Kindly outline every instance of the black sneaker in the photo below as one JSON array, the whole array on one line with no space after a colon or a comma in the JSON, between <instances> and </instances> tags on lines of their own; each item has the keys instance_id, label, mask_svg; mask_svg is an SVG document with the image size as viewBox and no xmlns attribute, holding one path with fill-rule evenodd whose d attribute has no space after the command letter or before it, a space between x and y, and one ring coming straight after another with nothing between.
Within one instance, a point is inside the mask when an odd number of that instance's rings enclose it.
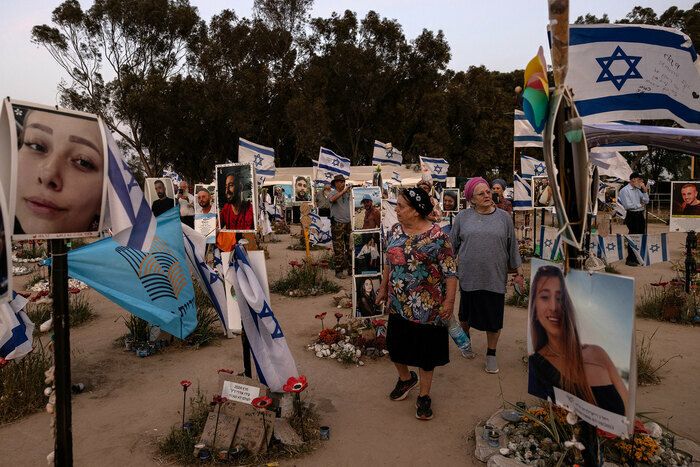
<instances>
[{"instance_id":1,"label":"black sneaker","mask_svg":"<svg viewBox=\"0 0 700 467\"><path fill-rule=\"evenodd\" d=\"M431 398L427 395L425 396L418 396L416 404L416 418L420 420L429 420L433 418L433 412L431 408Z\"/></svg>"},{"instance_id":2,"label":"black sneaker","mask_svg":"<svg viewBox=\"0 0 700 467\"><path fill-rule=\"evenodd\" d=\"M417 375L414 371L410 371L410 379L406 381L402 381L399 377L395 387L389 396L391 400L398 401L405 399L409 391L417 385L418 381Z\"/></svg>"}]
</instances>

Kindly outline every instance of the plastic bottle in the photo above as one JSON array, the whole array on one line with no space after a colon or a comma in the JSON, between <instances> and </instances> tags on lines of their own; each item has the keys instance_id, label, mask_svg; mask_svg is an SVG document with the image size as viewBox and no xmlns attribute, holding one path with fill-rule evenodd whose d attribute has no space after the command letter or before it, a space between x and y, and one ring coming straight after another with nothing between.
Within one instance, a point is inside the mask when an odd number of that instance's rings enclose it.
<instances>
[{"instance_id":1,"label":"plastic bottle","mask_svg":"<svg viewBox=\"0 0 700 467\"><path fill-rule=\"evenodd\" d=\"M459 322L452 316L448 322L448 333L458 347L465 358L474 358L474 353L472 352L470 338L462 328Z\"/></svg>"}]
</instances>

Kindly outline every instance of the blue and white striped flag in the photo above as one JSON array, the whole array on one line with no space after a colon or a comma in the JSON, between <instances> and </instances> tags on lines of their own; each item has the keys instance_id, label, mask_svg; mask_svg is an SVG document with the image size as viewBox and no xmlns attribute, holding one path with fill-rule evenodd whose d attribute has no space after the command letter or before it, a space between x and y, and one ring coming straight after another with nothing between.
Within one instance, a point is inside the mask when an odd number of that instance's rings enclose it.
<instances>
[{"instance_id":1,"label":"blue and white striped flag","mask_svg":"<svg viewBox=\"0 0 700 467\"><path fill-rule=\"evenodd\" d=\"M382 229L384 238L386 241L387 236L395 224L399 222L395 211L397 204L397 200L393 199L382 199Z\"/></svg>"},{"instance_id":2,"label":"blue and white striped flag","mask_svg":"<svg viewBox=\"0 0 700 467\"><path fill-rule=\"evenodd\" d=\"M562 257L563 256L561 236L556 228L542 225L540 228L540 236L538 240L539 246L540 256L542 259L554 261Z\"/></svg>"},{"instance_id":3,"label":"blue and white striped flag","mask_svg":"<svg viewBox=\"0 0 700 467\"><path fill-rule=\"evenodd\" d=\"M401 183L401 177L399 173L400 172L394 171L392 173L391 181L392 180L399 184Z\"/></svg>"},{"instance_id":4,"label":"blue and white striped flag","mask_svg":"<svg viewBox=\"0 0 700 467\"><path fill-rule=\"evenodd\" d=\"M633 24L608 24L580 25L570 25L569 54L569 71L566 78L566 85L574 90L576 106L585 122L601 122L622 119L673 119L685 127L700 127L700 100L696 97L700 91L700 75L696 67L697 54L689 37L677 29Z\"/></svg>"},{"instance_id":5,"label":"blue and white striped flag","mask_svg":"<svg viewBox=\"0 0 700 467\"><path fill-rule=\"evenodd\" d=\"M208 296L222 324L224 330L224 334L228 335L229 328L226 295L226 291L224 283L223 276L221 276L205 262L206 238L200 233L186 225L182 223L183 236L185 252L190 267L198 281L201 288Z\"/></svg>"},{"instance_id":6,"label":"blue and white striped flag","mask_svg":"<svg viewBox=\"0 0 700 467\"><path fill-rule=\"evenodd\" d=\"M309 229L309 240L311 245L330 245L332 241L331 226L330 219L326 217L322 217L312 211L309 215L311 220L311 223Z\"/></svg>"},{"instance_id":7,"label":"blue and white striped flag","mask_svg":"<svg viewBox=\"0 0 700 467\"><path fill-rule=\"evenodd\" d=\"M235 289L244 330L249 341L259 380L268 386L272 392L282 392L283 386L290 377L297 377L298 373L295 362L287 343L281 327L270 306L270 301L262 287L259 277L266 275L266 271L256 271L251 265L246 251L241 245L237 244L231 257L231 261L227 274L227 280L232 283Z\"/></svg>"},{"instance_id":8,"label":"blue and white striped flag","mask_svg":"<svg viewBox=\"0 0 700 467\"><path fill-rule=\"evenodd\" d=\"M602 252L601 258L604 259L607 264L610 264L625 259L625 249L622 235L618 234L603 236L599 239L599 247Z\"/></svg>"},{"instance_id":9,"label":"blue and white striped flag","mask_svg":"<svg viewBox=\"0 0 700 467\"><path fill-rule=\"evenodd\" d=\"M513 210L529 210L533 209L533 205L532 190L528 181L516 173L514 175L514 198L512 204Z\"/></svg>"},{"instance_id":10,"label":"blue and white striped flag","mask_svg":"<svg viewBox=\"0 0 700 467\"><path fill-rule=\"evenodd\" d=\"M350 174L350 159L338 155L329 149L321 147L318 160L317 175L318 179L330 181L335 176L339 174L347 178Z\"/></svg>"},{"instance_id":11,"label":"blue and white striped flag","mask_svg":"<svg viewBox=\"0 0 700 467\"><path fill-rule=\"evenodd\" d=\"M656 234L658 235L638 234L631 234L625 235L629 245L640 264L647 266L657 263L664 262L669 260L667 239L667 233Z\"/></svg>"},{"instance_id":12,"label":"blue and white striped flag","mask_svg":"<svg viewBox=\"0 0 700 467\"><path fill-rule=\"evenodd\" d=\"M0 357L7 360L20 359L32 351L32 338L34 325L25 312L24 308L28 302L27 299L13 292L13 299L9 302L0 304Z\"/></svg>"},{"instance_id":13,"label":"blue and white striped flag","mask_svg":"<svg viewBox=\"0 0 700 467\"><path fill-rule=\"evenodd\" d=\"M266 177L274 177L276 173L275 160L275 154L274 149L254 143L243 138L239 138L238 158L238 162L243 163L250 163L254 165L259 186L263 183Z\"/></svg>"},{"instance_id":14,"label":"blue and white striped flag","mask_svg":"<svg viewBox=\"0 0 700 467\"><path fill-rule=\"evenodd\" d=\"M525 116L523 111L515 110L514 113L514 135L513 139L514 147L543 147L543 136L536 132Z\"/></svg>"},{"instance_id":15,"label":"blue and white striped flag","mask_svg":"<svg viewBox=\"0 0 700 467\"><path fill-rule=\"evenodd\" d=\"M545 162L544 162L532 157L524 155L521 155L521 170L522 178L528 180L535 176L542 176L547 175Z\"/></svg>"},{"instance_id":16,"label":"blue and white striped flag","mask_svg":"<svg viewBox=\"0 0 700 467\"><path fill-rule=\"evenodd\" d=\"M430 175L433 181L446 182L449 164L445 159L439 158L431 158L420 156L421 168L423 173Z\"/></svg>"},{"instance_id":17,"label":"blue and white striped flag","mask_svg":"<svg viewBox=\"0 0 700 467\"><path fill-rule=\"evenodd\" d=\"M375 140L373 150L372 165L385 164L396 165L400 166L402 163L402 152L393 147L391 143L385 143Z\"/></svg>"},{"instance_id":18,"label":"blue and white striped flag","mask_svg":"<svg viewBox=\"0 0 700 467\"><path fill-rule=\"evenodd\" d=\"M149 205L145 199L144 194L130 170L109 130L105 126L105 131L108 144L108 209L106 225L111 229L113 238L120 245L142 251L149 251L155 234L157 224Z\"/></svg>"}]
</instances>

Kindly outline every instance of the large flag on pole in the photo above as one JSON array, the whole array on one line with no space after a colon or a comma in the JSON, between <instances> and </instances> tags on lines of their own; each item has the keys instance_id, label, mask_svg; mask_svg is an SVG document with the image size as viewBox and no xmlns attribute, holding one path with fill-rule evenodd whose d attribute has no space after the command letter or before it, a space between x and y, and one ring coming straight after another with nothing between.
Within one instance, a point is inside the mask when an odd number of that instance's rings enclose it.
<instances>
[{"instance_id":1,"label":"large flag on pole","mask_svg":"<svg viewBox=\"0 0 700 467\"><path fill-rule=\"evenodd\" d=\"M13 292L13 300L0 304L0 358L8 360L19 359L32 351L32 339L34 325L27 315L24 309L27 303L27 299Z\"/></svg>"},{"instance_id":2,"label":"large flag on pole","mask_svg":"<svg viewBox=\"0 0 700 467\"><path fill-rule=\"evenodd\" d=\"M203 235L186 225L182 224L185 253L190 267L198 281L202 289L208 296L222 324L224 330L224 334L228 336L229 327L228 322L228 316L226 296L226 291L223 278L205 262L206 239Z\"/></svg>"},{"instance_id":3,"label":"large flag on pole","mask_svg":"<svg viewBox=\"0 0 700 467\"><path fill-rule=\"evenodd\" d=\"M238 162L245 163L250 163L254 165L259 186L263 183L266 177L274 177L276 173L275 162L275 154L274 149L257 144L239 137Z\"/></svg>"},{"instance_id":4,"label":"large flag on pole","mask_svg":"<svg viewBox=\"0 0 700 467\"><path fill-rule=\"evenodd\" d=\"M516 173L514 175L514 198L512 204L513 210L529 210L533 209L533 205L532 190L528 181L523 178Z\"/></svg>"},{"instance_id":5,"label":"large flag on pole","mask_svg":"<svg viewBox=\"0 0 700 467\"><path fill-rule=\"evenodd\" d=\"M373 152L372 165L385 164L401 166L402 162L402 152L393 147L391 143L385 143L375 140L374 143Z\"/></svg>"},{"instance_id":6,"label":"large flag on pole","mask_svg":"<svg viewBox=\"0 0 700 467\"><path fill-rule=\"evenodd\" d=\"M547 175L545 162L529 156L521 155L521 170L522 178L528 180L535 176L543 176Z\"/></svg>"},{"instance_id":7,"label":"large flag on pole","mask_svg":"<svg viewBox=\"0 0 700 467\"><path fill-rule=\"evenodd\" d=\"M246 250L238 243L231 257L231 263L227 272L227 280L234 285L244 330L250 345L258 376L261 382L269 387L272 392L282 392L283 386L289 378L298 376L296 365L281 327L270 306L270 301L262 287L260 278L267 272L253 269Z\"/></svg>"},{"instance_id":8,"label":"large flag on pole","mask_svg":"<svg viewBox=\"0 0 700 467\"><path fill-rule=\"evenodd\" d=\"M112 238L121 245L138 250L146 251L150 249L156 230L156 220L145 198L142 190L130 170L109 130L105 126L105 130L108 146L108 181L107 195L108 218L106 224L112 231Z\"/></svg>"},{"instance_id":9,"label":"large flag on pole","mask_svg":"<svg viewBox=\"0 0 700 467\"><path fill-rule=\"evenodd\" d=\"M431 158L420 156L421 168L423 173L430 175L433 181L446 182L449 163L445 159L439 158Z\"/></svg>"},{"instance_id":10,"label":"large flag on pole","mask_svg":"<svg viewBox=\"0 0 700 467\"><path fill-rule=\"evenodd\" d=\"M514 113L514 135L513 139L514 147L543 147L543 138L541 134L535 132L535 131L525 116L523 111L515 110Z\"/></svg>"},{"instance_id":11,"label":"large flag on pole","mask_svg":"<svg viewBox=\"0 0 700 467\"><path fill-rule=\"evenodd\" d=\"M335 176L339 174L347 178L350 174L350 159L338 155L329 149L321 147L319 154L317 172L317 178L330 181Z\"/></svg>"},{"instance_id":12,"label":"large flag on pole","mask_svg":"<svg viewBox=\"0 0 700 467\"><path fill-rule=\"evenodd\" d=\"M569 44L569 72L566 78L566 85L574 90L576 107L586 123L612 121L622 119L673 119L685 127L700 128L700 75L696 66L697 54L689 37L677 29L634 24L597 24L593 25L571 25Z\"/></svg>"},{"instance_id":13,"label":"large flag on pole","mask_svg":"<svg viewBox=\"0 0 700 467\"><path fill-rule=\"evenodd\" d=\"M112 238L107 238L68 252L68 275L80 280L123 308L182 340L195 329L197 322L194 291L185 256L182 231L178 207L174 207L157 217L158 227L149 252L122 246Z\"/></svg>"}]
</instances>

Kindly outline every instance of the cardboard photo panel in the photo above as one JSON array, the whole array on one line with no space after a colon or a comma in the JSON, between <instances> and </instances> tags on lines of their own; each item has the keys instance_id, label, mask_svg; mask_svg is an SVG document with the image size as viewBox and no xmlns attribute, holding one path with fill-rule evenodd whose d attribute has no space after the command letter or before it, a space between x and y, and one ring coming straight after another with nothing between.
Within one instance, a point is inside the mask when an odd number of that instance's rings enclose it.
<instances>
[{"instance_id":1,"label":"cardboard photo panel","mask_svg":"<svg viewBox=\"0 0 700 467\"><path fill-rule=\"evenodd\" d=\"M379 230L375 232L357 232L352 234L352 257L353 275L357 276L366 275L375 275L381 273L382 269L382 256L381 235Z\"/></svg>"},{"instance_id":2,"label":"cardboard photo panel","mask_svg":"<svg viewBox=\"0 0 700 467\"><path fill-rule=\"evenodd\" d=\"M314 198L313 193L313 186L311 181L311 177L303 176L295 176L293 179L293 195L294 203L298 204L304 202L312 202Z\"/></svg>"},{"instance_id":3,"label":"cardboard photo panel","mask_svg":"<svg viewBox=\"0 0 700 467\"><path fill-rule=\"evenodd\" d=\"M440 206L443 213L454 213L460 211L460 197L459 190L455 188L444 188L441 194L441 199Z\"/></svg>"},{"instance_id":4,"label":"cardboard photo panel","mask_svg":"<svg viewBox=\"0 0 700 467\"><path fill-rule=\"evenodd\" d=\"M382 199L381 192L381 188L377 186L361 187L352 188L352 223L354 231L367 230L373 230L381 228L381 203Z\"/></svg>"},{"instance_id":5,"label":"cardboard photo panel","mask_svg":"<svg viewBox=\"0 0 700 467\"><path fill-rule=\"evenodd\" d=\"M383 314L383 305L377 305L375 302L381 281L381 275L375 275L373 276L359 276L353 278L353 304L354 316L358 318L369 318Z\"/></svg>"},{"instance_id":6,"label":"cardboard photo panel","mask_svg":"<svg viewBox=\"0 0 700 467\"><path fill-rule=\"evenodd\" d=\"M160 178L146 178L144 184L144 194L147 202L156 217L162 214L175 206L174 186L172 180L167 177L162 177Z\"/></svg>"},{"instance_id":7,"label":"cardboard photo panel","mask_svg":"<svg viewBox=\"0 0 700 467\"><path fill-rule=\"evenodd\" d=\"M700 195L698 192L700 189L700 182L696 181L679 181L677 182L672 182L671 191L671 206L669 230L673 232L677 232L700 231Z\"/></svg>"},{"instance_id":8,"label":"cardboard photo panel","mask_svg":"<svg viewBox=\"0 0 700 467\"><path fill-rule=\"evenodd\" d=\"M252 164L248 163L232 163L228 164L217 165L215 170L217 191L218 221L219 230L225 232L245 232L254 233L257 229L257 185Z\"/></svg>"},{"instance_id":9,"label":"cardboard photo panel","mask_svg":"<svg viewBox=\"0 0 700 467\"><path fill-rule=\"evenodd\" d=\"M9 173L8 209L10 214L13 240L87 237L97 236L103 228L106 199L107 159L107 145L104 125L97 115L7 99L3 103L3 124L8 125L1 128L0 145L0 169L4 183Z\"/></svg>"}]
</instances>

